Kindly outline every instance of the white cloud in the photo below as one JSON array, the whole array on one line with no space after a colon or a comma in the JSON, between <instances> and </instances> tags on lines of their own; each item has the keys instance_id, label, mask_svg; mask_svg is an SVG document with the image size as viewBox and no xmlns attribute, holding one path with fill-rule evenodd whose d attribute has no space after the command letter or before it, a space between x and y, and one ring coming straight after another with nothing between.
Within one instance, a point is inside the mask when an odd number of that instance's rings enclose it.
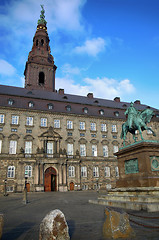
<instances>
[{"instance_id":1,"label":"white cloud","mask_svg":"<svg viewBox=\"0 0 159 240\"><path fill-rule=\"evenodd\" d=\"M11 64L6 61L2 59L0 59L0 74L8 76L13 76L11 75L15 74L16 70Z\"/></svg>"},{"instance_id":2,"label":"white cloud","mask_svg":"<svg viewBox=\"0 0 159 240\"><path fill-rule=\"evenodd\" d=\"M131 93L132 95L135 91L135 87L131 84L130 80L126 79L121 81L118 81L114 79L109 79L105 77L103 78L95 78L97 79L86 78L83 80L83 84L76 84L74 80L67 77L68 78L56 78L56 89L63 88L64 88L66 93L67 93L86 96L89 92L93 92L94 96L94 97L108 99L112 99L117 96L123 97L128 95Z\"/></svg>"},{"instance_id":3,"label":"white cloud","mask_svg":"<svg viewBox=\"0 0 159 240\"><path fill-rule=\"evenodd\" d=\"M106 41L102 38L98 37L99 38L95 38L88 40L85 41L84 45L80 46L78 46L74 49L74 53L75 52L79 54L87 54L91 56L95 56L99 53L105 50L106 45L107 45Z\"/></svg>"},{"instance_id":4,"label":"white cloud","mask_svg":"<svg viewBox=\"0 0 159 240\"><path fill-rule=\"evenodd\" d=\"M36 26L35 24L39 18L41 9L40 4L44 4L45 13L45 17L48 23L49 27L49 32L51 32L57 28L61 28L67 30L74 30L78 31L83 29L81 12L81 8L83 7L87 0L53 0L55 1L49 0L39 0L41 1L33 0L18 0L16 1L10 1L9 5L6 1L3 6L0 6L1 14L0 13L1 23L1 27L2 25L11 30L15 31L15 34L19 35L23 34L24 35L31 30L35 30ZM5 14L2 13L5 12Z\"/></svg>"},{"instance_id":5,"label":"white cloud","mask_svg":"<svg viewBox=\"0 0 159 240\"><path fill-rule=\"evenodd\" d=\"M73 67L69 64L68 63L64 64L61 68L63 73L67 74L71 74L76 75L80 73L80 69L77 67Z\"/></svg>"}]
</instances>

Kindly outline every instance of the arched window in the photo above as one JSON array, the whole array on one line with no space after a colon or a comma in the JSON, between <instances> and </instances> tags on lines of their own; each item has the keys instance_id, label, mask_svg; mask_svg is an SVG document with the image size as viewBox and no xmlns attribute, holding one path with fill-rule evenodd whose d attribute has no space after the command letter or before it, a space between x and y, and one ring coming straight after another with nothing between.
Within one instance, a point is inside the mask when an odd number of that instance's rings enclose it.
<instances>
[{"instance_id":1,"label":"arched window","mask_svg":"<svg viewBox=\"0 0 159 240\"><path fill-rule=\"evenodd\" d=\"M44 85L45 77L44 73L42 72L40 72L39 75L39 85Z\"/></svg>"},{"instance_id":2,"label":"arched window","mask_svg":"<svg viewBox=\"0 0 159 240\"><path fill-rule=\"evenodd\" d=\"M44 43L44 40L42 38L41 40L41 44L43 47Z\"/></svg>"},{"instance_id":3,"label":"arched window","mask_svg":"<svg viewBox=\"0 0 159 240\"><path fill-rule=\"evenodd\" d=\"M36 46L38 46L38 40L36 40Z\"/></svg>"}]
</instances>

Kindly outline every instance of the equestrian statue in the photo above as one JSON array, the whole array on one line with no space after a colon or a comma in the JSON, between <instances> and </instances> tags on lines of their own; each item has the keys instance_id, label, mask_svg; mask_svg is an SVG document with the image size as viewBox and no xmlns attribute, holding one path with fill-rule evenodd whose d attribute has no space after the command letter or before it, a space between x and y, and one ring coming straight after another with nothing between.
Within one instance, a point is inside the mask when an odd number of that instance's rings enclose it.
<instances>
[{"instance_id":1,"label":"equestrian statue","mask_svg":"<svg viewBox=\"0 0 159 240\"><path fill-rule=\"evenodd\" d=\"M127 133L130 132L133 136L134 141L136 142L135 133L136 130L139 130L140 135L142 140L144 140L142 135L142 131L146 130L150 130L152 132L153 136L156 136L155 132L149 127L146 124L150 122L152 117L154 114L152 110L150 109L146 109L140 112L134 107L132 102L131 101L130 105L125 112L125 115L127 115L127 120L122 126L121 139L123 139L123 144L125 147L125 141Z\"/></svg>"}]
</instances>

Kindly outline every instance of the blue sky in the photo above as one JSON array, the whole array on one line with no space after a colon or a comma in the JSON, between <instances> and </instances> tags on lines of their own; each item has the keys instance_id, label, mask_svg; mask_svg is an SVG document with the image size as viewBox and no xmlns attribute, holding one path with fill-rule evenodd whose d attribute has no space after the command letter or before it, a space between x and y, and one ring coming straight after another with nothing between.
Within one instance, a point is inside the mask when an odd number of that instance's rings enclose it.
<instances>
[{"instance_id":1,"label":"blue sky","mask_svg":"<svg viewBox=\"0 0 159 240\"><path fill-rule=\"evenodd\" d=\"M32 40L36 30L37 22L39 18L41 9L40 4L44 4L45 14L50 40L51 52L58 68L56 74L56 89L64 88L66 93L68 93L86 96L88 92L93 92L95 97L108 99L112 99L118 95L122 101L132 102L139 99L143 103L159 109L159 96L158 92L159 86L159 0L49 0L0 0L0 71L0 84L23 87L24 83L24 74L25 63L32 46Z\"/></svg>"}]
</instances>

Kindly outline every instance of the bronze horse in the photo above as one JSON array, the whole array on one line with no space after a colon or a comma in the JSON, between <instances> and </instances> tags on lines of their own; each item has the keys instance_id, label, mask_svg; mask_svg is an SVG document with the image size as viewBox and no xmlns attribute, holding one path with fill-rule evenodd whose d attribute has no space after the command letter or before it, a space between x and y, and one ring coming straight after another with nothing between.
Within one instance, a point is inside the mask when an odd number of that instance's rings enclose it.
<instances>
[{"instance_id":1,"label":"bronze horse","mask_svg":"<svg viewBox=\"0 0 159 240\"><path fill-rule=\"evenodd\" d=\"M139 130L140 135L142 140L144 140L142 135L142 131L146 130L150 130L152 132L153 136L156 136L155 132L149 127L146 124L150 122L152 117L154 114L152 110L150 109L146 109L141 112L137 112L136 116L135 114L132 120L132 126L133 127L129 128L128 121L125 122L122 126L121 139L124 139L123 144L125 147L125 141L127 133L130 132L133 136L134 141L136 142L135 133L136 130Z\"/></svg>"}]
</instances>

